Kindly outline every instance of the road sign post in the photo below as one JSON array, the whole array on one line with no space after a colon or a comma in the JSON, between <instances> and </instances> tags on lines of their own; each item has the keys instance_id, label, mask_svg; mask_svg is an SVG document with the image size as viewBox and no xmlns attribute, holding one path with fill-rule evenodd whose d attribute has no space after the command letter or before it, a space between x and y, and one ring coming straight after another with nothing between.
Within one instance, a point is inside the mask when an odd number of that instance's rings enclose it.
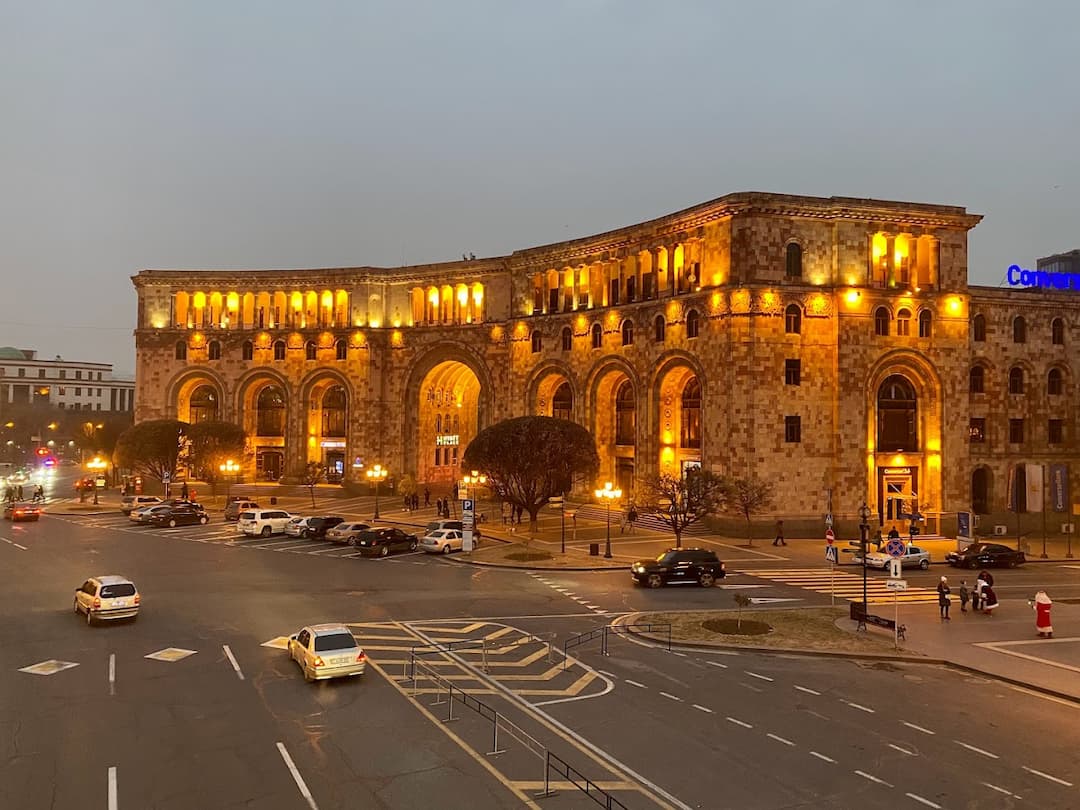
<instances>
[{"instance_id":1,"label":"road sign post","mask_svg":"<svg viewBox=\"0 0 1080 810\"><path fill-rule=\"evenodd\" d=\"M907 582L901 578L895 577L889 579L886 583L886 587L894 592L894 649L899 650L899 632L898 599L900 591L907 589ZM897 558L890 561L899 569L900 562Z\"/></svg>"},{"instance_id":2,"label":"road sign post","mask_svg":"<svg viewBox=\"0 0 1080 810\"><path fill-rule=\"evenodd\" d=\"M471 553L474 547L475 509L475 501L472 499L464 499L462 502L462 546L464 552Z\"/></svg>"},{"instance_id":3,"label":"road sign post","mask_svg":"<svg viewBox=\"0 0 1080 810\"><path fill-rule=\"evenodd\" d=\"M834 543L834 538L831 528L826 534L825 559L830 563L830 594L831 606L835 607L835 593L834 589L835 573L835 568L838 561L838 550Z\"/></svg>"}]
</instances>

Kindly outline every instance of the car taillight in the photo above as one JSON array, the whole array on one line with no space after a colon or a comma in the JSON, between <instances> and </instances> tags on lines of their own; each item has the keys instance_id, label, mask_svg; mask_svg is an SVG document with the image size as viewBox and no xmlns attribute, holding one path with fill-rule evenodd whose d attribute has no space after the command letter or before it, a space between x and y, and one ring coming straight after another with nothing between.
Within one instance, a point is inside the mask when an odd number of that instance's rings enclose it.
<instances>
[{"instance_id":1,"label":"car taillight","mask_svg":"<svg viewBox=\"0 0 1080 810\"><path fill-rule=\"evenodd\" d=\"M314 663L314 667L320 667L325 666L325 663L321 656L316 656Z\"/></svg>"},{"instance_id":2,"label":"car taillight","mask_svg":"<svg viewBox=\"0 0 1080 810\"><path fill-rule=\"evenodd\" d=\"M361 650L358 655L356 660L357 662L361 662L365 661L366 657L365 653Z\"/></svg>"},{"instance_id":3,"label":"car taillight","mask_svg":"<svg viewBox=\"0 0 1080 810\"><path fill-rule=\"evenodd\" d=\"M137 593L134 598L134 603L135 605L139 605L141 600L141 596Z\"/></svg>"},{"instance_id":4,"label":"car taillight","mask_svg":"<svg viewBox=\"0 0 1080 810\"><path fill-rule=\"evenodd\" d=\"M93 607L96 609L101 607L101 599L96 597L93 603Z\"/></svg>"}]
</instances>

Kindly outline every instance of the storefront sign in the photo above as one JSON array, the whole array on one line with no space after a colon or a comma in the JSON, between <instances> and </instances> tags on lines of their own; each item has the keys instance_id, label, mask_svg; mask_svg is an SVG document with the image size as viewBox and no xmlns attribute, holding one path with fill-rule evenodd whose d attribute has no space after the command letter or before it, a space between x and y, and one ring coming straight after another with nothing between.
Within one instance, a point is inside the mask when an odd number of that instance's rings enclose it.
<instances>
[{"instance_id":1,"label":"storefront sign","mask_svg":"<svg viewBox=\"0 0 1080 810\"><path fill-rule=\"evenodd\" d=\"M460 442L458 435L438 435L436 438L436 446L458 446Z\"/></svg>"},{"instance_id":2,"label":"storefront sign","mask_svg":"<svg viewBox=\"0 0 1080 810\"><path fill-rule=\"evenodd\" d=\"M1069 483L1068 478L1068 466L1063 464L1051 464L1050 469L1051 504L1054 512L1068 512Z\"/></svg>"},{"instance_id":3,"label":"storefront sign","mask_svg":"<svg viewBox=\"0 0 1080 810\"><path fill-rule=\"evenodd\" d=\"M1080 290L1080 274L1070 273L1053 273L1040 270L1033 270L1022 268L1018 265L1014 264L1007 269L1007 281L1010 286L1028 287L1064 290Z\"/></svg>"},{"instance_id":4,"label":"storefront sign","mask_svg":"<svg viewBox=\"0 0 1080 810\"><path fill-rule=\"evenodd\" d=\"M323 448L346 448L346 442L341 440L322 440L319 445Z\"/></svg>"},{"instance_id":5,"label":"storefront sign","mask_svg":"<svg viewBox=\"0 0 1080 810\"><path fill-rule=\"evenodd\" d=\"M911 473L911 467L904 467L902 468L885 468L882 470L883 474L888 475L906 475Z\"/></svg>"}]
</instances>

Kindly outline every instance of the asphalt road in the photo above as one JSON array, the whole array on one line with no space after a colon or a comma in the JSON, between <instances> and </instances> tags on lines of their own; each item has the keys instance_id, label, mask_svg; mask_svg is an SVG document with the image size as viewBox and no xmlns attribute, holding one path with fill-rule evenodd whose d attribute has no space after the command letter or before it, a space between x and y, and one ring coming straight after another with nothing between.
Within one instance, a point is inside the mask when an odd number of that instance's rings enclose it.
<instances>
[{"instance_id":1,"label":"asphalt road","mask_svg":"<svg viewBox=\"0 0 1080 810\"><path fill-rule=\"evenodd\" d=\"M1001 685L930 667L861 664L776 656L674 654L616 639L607 658L594 643L581 646L567 671L543 641L556 643L632 610L728 607L731 589L674 588L654 591L632 588L627 572L542 574L475 568L417 554L378 560L355 559L353 549L294 539L240 540L222 523L173 530L134 528L120 515L68 517L0 527L0 568L8 574L0 612L0 808L417 808L588 807L593 803L553 774L558 794L535 803L544 768L503 726L499 753L491 757L491 726L467 709L442 703L435 682L400 682L410 647L451 638L484 640L485 673L475 646L428 659L450 681L610 791L628 807L1076 807L1077 708ZM349 621L373 662L362 679L309 686L274 641L309 622ZM139 621L91 627L71 612L72 592L88 575L121 572L136 581L145 600ZM757 585L754 596L819 603L829 597L777 580L738 574L728 586ZM1031 565L1003 584L1026 588L1054 573ZM78 664L48 676L18 671L49 659ZM144 657L169 647L193 652L170 663Z\"/></svg>"}]
</instances>

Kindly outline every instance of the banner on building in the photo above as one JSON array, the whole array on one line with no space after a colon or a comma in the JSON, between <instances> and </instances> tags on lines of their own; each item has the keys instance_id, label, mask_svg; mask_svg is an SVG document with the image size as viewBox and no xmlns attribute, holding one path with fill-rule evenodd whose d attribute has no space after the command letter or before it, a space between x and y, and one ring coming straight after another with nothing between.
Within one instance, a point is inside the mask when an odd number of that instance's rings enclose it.
<instances>
[{"instance_id":1,"label":"banner on building","mask_svg":"<svg viewBox=\"0 0 1080 810\"><path fill-rule=\"evenodd\" d=\"M1063 464L1051 464L1050 470L1051 504L1054 512L1068 512L1069 492L1068 466Z\"/></svg>"},{"instance_id":2,"label":"banner on building","mask_svg":"<svg viewBox=\"0 0 1080 810\"><path fill-rule=\"evenodd\" d=\"M1026 512L1044 512L1044 495L1043 466L1038 464L1025 464L1026 492Z\"/></svg>"},{"instance_id":3,"label":"banner on building","mask_svg":"<svg viewBox=\"0 0 1080 810\"><path fill-rule=\"evenodd\" d=\"M1017 469L1016 465L1009 465L1008 469L1007 492L1007 507L1009 511L1017 512Z\"/></svg>"}]
</instances>

